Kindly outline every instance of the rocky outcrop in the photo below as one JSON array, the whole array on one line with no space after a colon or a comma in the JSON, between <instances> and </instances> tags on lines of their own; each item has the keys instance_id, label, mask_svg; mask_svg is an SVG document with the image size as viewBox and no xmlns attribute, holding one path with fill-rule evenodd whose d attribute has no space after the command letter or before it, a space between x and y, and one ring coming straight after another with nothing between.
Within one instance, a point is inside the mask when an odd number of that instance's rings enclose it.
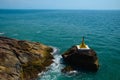
<instances>
[{"instance_id":1,"label":"rocky outcrop","mask_svg":"<svg viewBox=\"0 0 120 80\"><path fill-rule=\"evenodd\" d=\"M18 40L5 37L0 37L0 80L33 80L39 75L37 74L45 70L47 66L49 66L53 61L52 62L53 57L50 53L54 50L52 48L37 42L31 42L22 40Z\"/></svg>"},{"instance_id":2,"label":"rocky outcrop","mask_svg":"<svg viewBox=\"0 0 120 80\"><path fill-rule=\"evenodd\" d=\"M97 71L99 67L98 60L97 56L95 51L91 49L87 50L80 50L76 48L78 47L74 46L72 47L66 51L66 52L62 54L63 60L67 65L68 66L63 69L62 68L62 72L67 72L73 70L81 70L82 68L82 70ZM67 67L70 66L72 67Z\"/></svg>"}]
</instances>

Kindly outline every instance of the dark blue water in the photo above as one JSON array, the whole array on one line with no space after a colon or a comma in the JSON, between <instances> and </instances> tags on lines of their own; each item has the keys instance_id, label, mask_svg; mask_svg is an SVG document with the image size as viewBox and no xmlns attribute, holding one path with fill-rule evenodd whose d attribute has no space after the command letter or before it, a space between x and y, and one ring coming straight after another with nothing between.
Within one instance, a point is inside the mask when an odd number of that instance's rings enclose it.
<instances>
[{"instance_id":1,"label":"dark blue water","mask_svg":"<svg viewBox=\"0 0 120 80\"><path fill-rule=\"evenodd\" d=\"M61 51L56 55L55 56L55 61L58 65L52 64L50 70L44 73L40 80L120 80L120 32L120 11L106 11L86 10L0 10L0 36L5 36L18 39L35 41L43 43L47 45L53 46L58 48ZM62 53L73 45L80 44L82 36L85 36L85 41L87 45L92 48L97 52L99 60L100 66L100 68L97 73L93 73L79 72L75 74L71 75L66 75L64 74L59 71L63 68L63 64L59 64L60 54L63 54Z\"/></svg>"}]
</instances>

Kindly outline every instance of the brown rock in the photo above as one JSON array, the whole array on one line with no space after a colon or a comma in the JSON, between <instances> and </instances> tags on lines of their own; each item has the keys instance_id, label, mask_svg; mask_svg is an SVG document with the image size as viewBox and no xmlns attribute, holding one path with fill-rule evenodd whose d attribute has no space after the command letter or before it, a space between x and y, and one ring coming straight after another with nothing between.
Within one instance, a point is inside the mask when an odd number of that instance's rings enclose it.
<instances>
[{"instance_id":1,"label":"brown rock","mask_svg":"<svg viewBox=\"0 0 120 80\"><path fill-rule=\"evenodd\" d=\"M62 55L63 59L67 65L69 65L74 69L81 69L93 71L97 71L99 67L98 60L97 56L95 51L91 49L87 50L78 50L76 46L74 46L69 49L63 54Z\"/></svg>"},{"instance_id":2,"label":"brown rock","mask_svg":"<svg viewBox=\"0 0 120 80\"><path fill-rule=\"evenodd\" d=\"M31 42L18 40L5 37L0 37L0 80L32 80L36 78L40 72L45 70L47 66L49 66L53 61L52 62L53 57L50 53L54 50L52 48L37 42Z\"/></svg>"},{"instance_id":3,"label":"brown rock","mask_svg":"<svg viewBox=\"0 0 120 80\"><path fill-rule=\"evenodd\" d=\"M66 72L70 73L69 72L74 70L71 66L67 66L61 70L63 73L68 73Z\"/></svg>"}]
</instances>

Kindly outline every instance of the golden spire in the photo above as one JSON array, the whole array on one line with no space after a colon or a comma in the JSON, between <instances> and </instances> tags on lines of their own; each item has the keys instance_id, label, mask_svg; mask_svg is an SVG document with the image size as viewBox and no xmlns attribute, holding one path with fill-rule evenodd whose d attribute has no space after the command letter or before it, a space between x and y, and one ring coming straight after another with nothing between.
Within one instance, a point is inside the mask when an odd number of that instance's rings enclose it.
<instances>
[{"instance_id":1,"label":"golden spire","mask_svg":"<svg viewBox=\"0 0 120 80\"><path fill-rule=\"evenodd\" d=\"M84 42L84 36L82 39L82 43L80 44L80 48L87 48L85 43Z\"/></svg>"}]
</instances>

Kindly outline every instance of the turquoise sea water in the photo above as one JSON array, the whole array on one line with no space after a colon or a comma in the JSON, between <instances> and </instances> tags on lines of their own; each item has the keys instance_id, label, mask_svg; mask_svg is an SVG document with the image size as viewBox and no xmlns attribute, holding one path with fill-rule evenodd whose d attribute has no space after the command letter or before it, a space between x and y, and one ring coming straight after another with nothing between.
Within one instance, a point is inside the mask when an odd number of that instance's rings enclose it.
<instances>
[{"instance_id":1,"label":"turquoise sea water","mask_svg":"<svg viewBox=\"0 0 120 80\"><path fill-rule=\"evenodd\" d=\"M38 80L120 80L120 29L120 11L106 11L86 10L0 10L0 36L5 36L18 39L35 41L43 43L47 45L53 46L59 49L59 52L54 55L56 64L52 64L50 68L47 72L43 73L42 77ZM63 54L62 53L73 45L79 44L81 41L82 36L85 36L85 41L87 45L88 45L96 51L99 59L100 67L100 68L97 73L85 72L79 72L72 75L68 75L64 74L60 71L63 67L63 65L59 61L61 57L60 54Z\"/></svg>"}]
</instances>

